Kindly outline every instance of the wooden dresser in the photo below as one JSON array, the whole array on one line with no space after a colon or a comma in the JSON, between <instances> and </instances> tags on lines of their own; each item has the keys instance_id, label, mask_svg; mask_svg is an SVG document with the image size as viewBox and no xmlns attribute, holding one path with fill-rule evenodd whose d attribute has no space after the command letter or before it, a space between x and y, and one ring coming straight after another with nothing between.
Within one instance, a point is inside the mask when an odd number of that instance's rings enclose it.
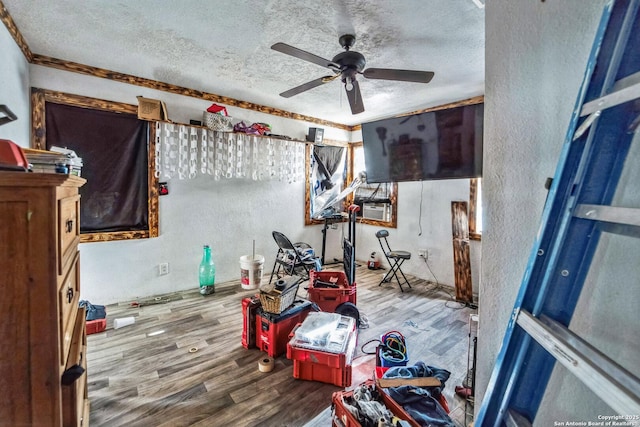
<instances>
[{"instance_id":1,"label":"wooden dresser","mask_svg":"<svg viewBox=\"0 0 640 427\"><path fill-rule=\"evenodd\" d=\"M79 251L79 188L86 182L82 178L66 175L0 171L0 393L0 426L87 426L89 422L89 403L87 396L85 313L78 306L80 290Z\"/></svg>"}]
</instances>

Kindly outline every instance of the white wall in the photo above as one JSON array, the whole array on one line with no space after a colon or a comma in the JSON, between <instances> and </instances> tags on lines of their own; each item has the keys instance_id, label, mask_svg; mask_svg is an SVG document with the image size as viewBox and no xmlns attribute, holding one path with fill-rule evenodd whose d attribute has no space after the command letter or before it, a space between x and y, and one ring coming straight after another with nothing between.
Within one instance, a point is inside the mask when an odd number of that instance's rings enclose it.
<instances>
[{"instance_id":1,"label":"white wall","mask_svg":"<svg viewBox=\"0 0 640 427\"><path fill-rule=\"evenodd\" d=\"M390 234L389 241L392 249L405 250L412 253L412 258L404 263L402 268L404 272L431 281L436 280L440 283L452 287L454 286L453 245L451 219L451 201L469 201L469 179L411 182L398 183L398 214L397 229L388 229ZM372 251L381 252L380 247L374 233L382 227L367 225L359 225L356 232L358 257L366 260ZM481 242L471 241L471 251L472 283L474 292L478 291L479 272L481 253ZM420 248L428 248L430 255L427 266L417 253Z\"/></svg>"},{"instance_id":2,"label":"white wall","mask_svg":"<svg viewBox=\"0 0 640 427\"><path fill-rule=\"evenodd\" d=\"M31 119L29 82L29 72L28 63L21 51L4 25L0 25L0 103L5 105L19 118L14 121L0 127L0 139L8 139L23 147L28 147L31 133L30 119Z\"/></svg>"},{"instance_id":3,"label":"white wall","mask_svg":"<svg viewBox=\"0 0 640 427\"><path fill-rule=\"evenodd\" d=\"M258 182L235 180L214 181L206 176L191 181L174 179L169 182L170 194L160 198L160 237L154 239L80 244L81 261L82 298L101 304L125 301L151 295L197 287L197 271L203 243L212 244L218 282L239 279L239 257L251 253L252 241L256 239L256 252L265 256L265 274L270 273L276 249L271 233L272 229L282 231L294 241L306 241L319 252L322 246L322 225L304 227L304 183ZM416 255L406 266L406 271L428 279L433 278L417 254L418 247L431 248L433 257L429 264L441 283L453 286L453 272L450 207L451 200L469 200L469 180L425 182L422 219L423 235L418 237L420 183L399 184L399 230L391 230L393 245L402 246ZM136 94L164 100L168 107L170 120L183 123L200 118L210 102L38 66L31 66L32 86L134 104ZM228 106L229 114L248 123L261 121L271 124L274 132L302 139L313 124L280 118ZM367 260L371 251L380 250L374 235L376 227L357 225L357 257ZM342 258L340 240L348 235L348 227L340 225L337 229L329 229L327 233L326 259ZM352 137L347 131L329 128L325 130L325 138L347 141ZM171 273L166 276L157 276L157 264L169 261ZM474 270L479 266L479 255L476 256Z\"/></svg>"},{"instance_id":4,"label":"white wall","mask_svg":"<svg viewBox=\"0 0 640 427\"><path fill-rule=\"evenodd\" d=\"M194 180L169 180L170 195L160 197L159 205L160 237L152 239L80 244L81 262L82 298L101 304L132 300L142 297L198 287L197 273L204 243L212 245L212 254L217 267L217 283L240 278L239 257L252 253L252 243L256 240L256 253L266 256L265 273L270 272L277 247L271 235L272 230L282 231L294 241L306 241L319 249L321 241L320 226L304 227L304 182L290 183L276 181L214 180L210 177L200 177ZM136 94L164 100L167 105L170 119L177 122L188 123L189 119L202 119L202 113L212 102L151 90L98 78L60 71L39 66L31 66L32 86L104 99L136 104ZM236 108L228 107L229 114L248 123L265 122L271 124L274 133L286 134L303 140L310 124ZM327 138L348 141L348 132L337 129L326 129ZM170 275L158 276L157 267L160 262L170 262Z\"/></svg>"},{"instance_id":5,"label":"white wall","mask_svg":"<svg viewBox=\"0 0 640 427\"><path fill-rule=\"evenodd\" d=\"M604 1L567 0L556 2L494 0L486 3L486 76L483 204L485 211L483 240L482 283L480 290L480 328L477 374L477 397L483 396L522 277L537 230L546 192L543 186L546 178L554 175L557 160L584 71ZM603 244L609 251L601 257L606 261L619 261L596 274L607 281L595 290L592 283L586 286L571 326L577 332L586 334L594 345L619 358L619 362L638 375L640 348L626 336L636 334L640 321L637 315L638 286L630 286L619 277L624 274L638 277L638 263L629 259L629 243ZM535 425L553 425L552 421L597 421L595 416L612 412L557 367L549 387L550 393L545 399Z\"/></svg>"}]
</instances>

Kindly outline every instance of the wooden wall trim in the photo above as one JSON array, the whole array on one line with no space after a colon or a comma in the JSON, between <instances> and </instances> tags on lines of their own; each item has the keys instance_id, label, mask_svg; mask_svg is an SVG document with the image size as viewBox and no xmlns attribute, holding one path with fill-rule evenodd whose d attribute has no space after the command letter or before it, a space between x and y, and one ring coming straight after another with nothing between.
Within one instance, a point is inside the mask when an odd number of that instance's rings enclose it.
<instances>
[{"instance_id":1,"label":"wooden wall trim","mask_svg":"<svg viewBox=\"0 0 640 427\"><path fill-rule=\"evenodd\" d=\"M414 111L398 115L397 117L401 117L411 115L419 114L446 109L454 108L469 105L479 104L484 102L484 95L474 97L446 104Z\"/></svg>"},{"instance_id":2,"label":"wooden wall trim","mask_svg":"<svg viewBox=\"0 0 640 427\"><path fill-rule=\"evenodd\" d=\"M33 88L43 92L46 102L69 105L86 108L111 112L130 114L137 116L137 105L111 101L79 95L55 91L45 89Z\"/></svg>"},{"instance_id":3,"label":"wooden wall trim","mask_svg":"<svg viewBox=\"0 0 640 427\"><path fill-rule=\"evenodd\" d=\"M477 187L478 185L478 178L471 178L470 181L470 191L469 212L469 216L468 220L469 226L469 236L470 240L481 240L481 234L477 232L476 222L477 208L479 202L478 199Z\"/></svg>"},{"instance_id":4,"label":"wooden wall trim","mask_svg":"<svg viewBox=\"0 0 640 427\"><path fill-rule=\"evenodd\" d=\"M59 59L33 53L32 63L34 64L76 73L92 76L166 92L201 99L235 107L241 108L290 119L309 122L340 129L350 131L352 127L347 125L328 121L283 110L219 95L136 76Z\"/></svg>"},{"instance_id":5,"label":"wooden wall trim","mask_svg":"<svg viewBox=\"0 0 640 427\"><path fill-rule=\"evenodd\" d=\"M148 165L148 217L149 237L151 238L159 236L159 178L155 172L157 159L156 158L156 153L157 135L155 122L149 122L148 125L149 130L148 149L148 156L149 160Z\"/></svg>"},{"instance_id":6,"label":"wooden wall trim","mask_svg":"<svg viewBox=\"0 0 640 427\"><path fill-rule=\"evenodd\" d=\"M45 149L46 145L46 128L45 105L45 95L43 90L35 88L31 88L31 102L32 122L31 143L31 147L37 149Z\"/></svg>"},{"instance_id":7,"label":"wooden wall trim","mask_svg":"<svg viewBox=\"0 0 640 427\"><path fill-rule=\"evenodd\" d=\"M33 58L33 54L29 48L24 38L18 29L13 19L4 5L1 0L0 1L0 21L3 22L5 26L13 38L27 60L28 62L32 62Z\"/></svg>"},{"instance_id":8,"label":"wooden wall trim","mask_svg":"<svg viewBox=\"0 0 640 427\"><path fill-rule=\"evenodd\" d=\"M122 240L145 239L151 237L149 231L122 231L124 232L92 233L84 233L80 235L80 243L100 242L109 241Z\"/></svg>"}]
</instances>

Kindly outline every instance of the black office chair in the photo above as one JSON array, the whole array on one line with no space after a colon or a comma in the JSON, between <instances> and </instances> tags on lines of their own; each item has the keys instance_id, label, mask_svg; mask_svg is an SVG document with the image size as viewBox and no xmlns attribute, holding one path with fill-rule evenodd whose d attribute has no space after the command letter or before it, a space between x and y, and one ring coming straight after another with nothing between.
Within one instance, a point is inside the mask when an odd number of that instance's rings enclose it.
<instances>
[{"instance_id":1,"label":"black office chair","mask_svg":"<svg viewBox=\"0 0 640 427\"><path fill-rule=\"evenodd\" d=\"M308 255L312 252L311 246L303 242L292 243L283 233L273 230L272 234L275 241L278 246L278 250L272 271L269 283L271 283L274 277L279 278L288 275L296 275L302 277L303 280L308 280L310 270L315 269L319 269L321 265L319 258L314 255Z\"/></svg>"},{"instance_id":2,"label":"black office chair","mask_svg":"<svg viewBox=\"0 0 640 427\"><path fill-rule=\"evenodd\" d=\"M404 292L402 286L406 284L410 289L411 287L410 283L401 269L401 265L407 260L411 259L411 253L407 251L397 250L393 250L391 249L387 239L389 235L388 231L383 229L376 232L376 236L378 239L383 252L389 263L391 268L385 275L379 284L379 287L383 283L391 282L392 278L395 278L402 292ZM402 281L398 275L399 272L403 279Z\"/></svg>"}]
</instances>

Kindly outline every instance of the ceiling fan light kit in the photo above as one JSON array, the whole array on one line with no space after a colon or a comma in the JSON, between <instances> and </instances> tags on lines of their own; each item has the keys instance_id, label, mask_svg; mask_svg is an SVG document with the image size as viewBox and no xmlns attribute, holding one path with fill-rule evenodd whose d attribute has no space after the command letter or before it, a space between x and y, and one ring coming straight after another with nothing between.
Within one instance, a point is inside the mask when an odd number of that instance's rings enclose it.
<instances>
[{"instance_id":1,"label":"ceiling fan light kit","mask_svg":"<svg viewBox=\"0 0 640 427\"><path fill-rule=\"evenodd\" d=\"M374 79L423 83L429 83L435 74L430 71L423 71L380 68L371 68L365 69L366 61L361 53L350 50L357 38L351 34L346 34L339 37L339 42L345 51L338 54L329 60L284 43L275 43L271 48L282 53L316 64L329 69L334 72L335 76L324 76L280 93L283 97L288 98L340 78L345 88L352 114L356 114L364 112L362 97L356 76L359 74L368 79Z\"/></svg>"}]
</instances>

